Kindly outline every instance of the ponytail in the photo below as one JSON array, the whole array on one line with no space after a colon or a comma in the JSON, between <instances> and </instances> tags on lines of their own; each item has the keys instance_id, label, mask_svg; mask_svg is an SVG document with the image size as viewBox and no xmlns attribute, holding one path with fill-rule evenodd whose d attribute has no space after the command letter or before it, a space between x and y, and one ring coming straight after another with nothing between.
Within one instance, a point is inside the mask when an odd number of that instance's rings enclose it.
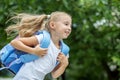
<instances>
[{"instance_id":1,"label":"ponytail","mask_svg":"<svg viewBox=\"0 0 120 80\"><path fill-rule=\"evenodd\" d=\"M33 35L34 35L35 32L42 29L46 29L45 28L44 24L43 26L44 22L44 21L47 17L48 16L44 14L40 15L34 15L26 14L22 13L24 14L19 14L16 16L11 18L11 20L16 20L14 22L16 23L13 25L11 25L8 27L6 29L7 34L9 35L13 32L17 32L19 36L24 37L29 37Z\"/></svg>"}]
</instances>

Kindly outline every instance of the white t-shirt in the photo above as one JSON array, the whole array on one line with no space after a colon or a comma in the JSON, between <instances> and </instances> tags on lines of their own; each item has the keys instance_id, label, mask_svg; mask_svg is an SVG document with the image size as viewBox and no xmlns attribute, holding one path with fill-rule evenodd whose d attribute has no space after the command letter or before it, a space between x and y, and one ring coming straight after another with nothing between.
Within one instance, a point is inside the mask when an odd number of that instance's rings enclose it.
<instances>
[{"instance_id":1,"label":"white t-shirt","mask_svg":"<svg viewBox=\"0 0 120 80\"><path fill-rule=\"evenodd\" d=\"M47 54L43 57L39 58L39 59L34 61L34 63L35 65L34 64L35 68L36 68L40 71L46 74L52 71L56 65L56 59L61 50L56 47L52 41L51 39L50 41L50 45L48 46L48 50ZM37 36L36 36L39 42L39 45L40 43L43 38L43 36L41 36L41 34ZM38 65L38 63L39 63L39 64ZM40 68L37 68L38 67Z\"/></svg>"},{"instance_id":2,"label":"white t-shirt","mask_svg":"<svg viewBox=\"0 0 120 80\"><path fill-rule=\"evenodd\" d=\"M56 47L52 41L51 39L50 41L50 45L49 45L47 54L45 56L41 57L38 59L25 64L25 65L22 66L22 67L15 77L14 80L43 80L45 75L49 73L55 68L57 61L56 59L58 55L61 51L61 50ZM40 43L43 38L43 34L39 34L41 35L36 35L37 38L39 43Z\"/></svg>"}]
</instances>

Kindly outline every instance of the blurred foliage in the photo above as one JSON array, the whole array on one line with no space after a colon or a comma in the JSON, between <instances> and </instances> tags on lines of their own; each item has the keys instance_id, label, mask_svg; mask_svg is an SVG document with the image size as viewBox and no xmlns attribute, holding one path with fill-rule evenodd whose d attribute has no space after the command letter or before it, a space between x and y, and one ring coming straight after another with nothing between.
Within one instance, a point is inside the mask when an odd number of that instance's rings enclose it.
<instances>
[{"instance_id":1,"label":"blurred foliage","mask_svg":"<svg viewBox=\"0 0 120 80\"><path fill-rule=\"evenodd\" d=\"M1 0L0 3L0 48L1 48L10 41L7 37L5 32L4 29L11 23L6 23L6 21L10 18L12 14L17 13L26 13L39 14L44 13L49 14L54 11L64 11L68 13L72 16L73 19L72 32L70 36L67 40L64 40L67 42L71 49L70 54L70 64L67 69L65 75L66 79L64 80L119 80L120 78L120 1L118 0Z\"/></svg>"}]
</instances>

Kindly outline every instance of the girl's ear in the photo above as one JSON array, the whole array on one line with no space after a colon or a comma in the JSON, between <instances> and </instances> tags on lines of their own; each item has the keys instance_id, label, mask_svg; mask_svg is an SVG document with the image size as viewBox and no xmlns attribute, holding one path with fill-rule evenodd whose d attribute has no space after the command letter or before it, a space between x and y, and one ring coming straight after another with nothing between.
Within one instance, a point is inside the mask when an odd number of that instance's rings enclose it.
<instances>
[{"instance_id":1,"label":"girl's ear","mask_svg":"<svg viewBox=\"0 0 120 80\"><path fill-rule=\"evenodd\" d=\"M55 24L52 20L49 24L50 28L53 29L55 28Z\"/></svg>"}]
</instances>

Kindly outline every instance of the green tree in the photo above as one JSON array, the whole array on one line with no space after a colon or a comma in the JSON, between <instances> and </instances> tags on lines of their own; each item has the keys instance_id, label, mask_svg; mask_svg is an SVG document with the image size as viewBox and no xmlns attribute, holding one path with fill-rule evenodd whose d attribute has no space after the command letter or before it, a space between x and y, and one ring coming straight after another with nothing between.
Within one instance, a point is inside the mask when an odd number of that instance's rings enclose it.
<instances>
[{"instance_id":1,"label":"green tree","mask_svg":"<svg viewBox=\"0 0 120 80\"><path fill-rule=\"evenodd\" d=\"M70 63L64 75L65 77L64 79L62 78L59 79L68 80L115 80L119 80L120 78L120 73L119 69L120 65L120 53L119 55L120 49L120 21L120 1L118 0L1 0L0 3L0 48L1 48L11 40L7 39L6 32L5 34L4 30L10 23L5 24L7 23L5 22L10 18L11 14L16 13L24 12L27 13L38 14L45 13L49 14L53 11L64 11L68 13L72 16L73 20L73 24L72 27L73 29L69 39L65 40L69 45L71 49L70 54Z\"/></svg>"},{"instance_id":2,"label":"green tree","mask_svg":"<svg viewBox=\"0 0 120 80\"><path fill-rule=\"evenodd\" d=\"M80 0L75 4L74 2L75 7L74 5L75 9L74 8L73 12L77 12L72 14L74 18L76 18L73 24L73 32L70 38L71 40L72 41L68 43L73 46L71 46L71 54L70 61L71 63L68 70L67 71L68 76L70 79L68 80L96 80L94 79L101 80L118 80L120 76L119 71L119 65L118 65L120 60L119 59L119 37L120 31L119 26L119 15L120 17L119 9L120 11L119 1L117 0ZM75 43L76 41L77 43L77 44Z\"/></svg>"}]
</instances>

